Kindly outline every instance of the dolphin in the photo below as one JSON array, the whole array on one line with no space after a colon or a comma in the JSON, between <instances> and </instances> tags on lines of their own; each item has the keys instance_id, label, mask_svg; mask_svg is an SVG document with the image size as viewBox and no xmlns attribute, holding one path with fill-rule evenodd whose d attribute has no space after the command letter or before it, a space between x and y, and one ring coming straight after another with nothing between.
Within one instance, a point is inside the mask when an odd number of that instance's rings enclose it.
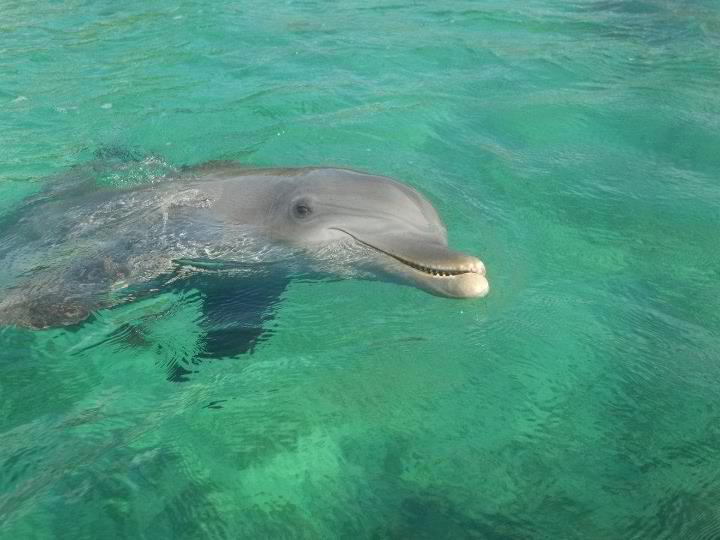
<instances>
[{"instance_id":1,"label":"dolphin","mask_svg":"<svg viewBox=\"0 0 720 540\"><path fill-rule=\"evenodd\" d=\"M249 317L248 327L261 328L266 307L275 303L294 271L314 271L334 276L382 279L411 285L433 294L451 298L485 297L489 289L484 264L476 257L449 249L446 228L432 204L414 188L393 179L347 169L318 167L250 169L232 162L214 162L176 170L159 181L122 188L98 185L89 174L71 173L72 181L53 183L0 220L0 324L37 329L80 324L96 311L141 298L171 284L188 283L206 290L207 298L226 306L215 322L227 328L233 318ZM261 295L252 310L239 304L254 302L252 294ZM224 274L224 280L212 283L212 273Z\"/></svg>"}]
</instances>

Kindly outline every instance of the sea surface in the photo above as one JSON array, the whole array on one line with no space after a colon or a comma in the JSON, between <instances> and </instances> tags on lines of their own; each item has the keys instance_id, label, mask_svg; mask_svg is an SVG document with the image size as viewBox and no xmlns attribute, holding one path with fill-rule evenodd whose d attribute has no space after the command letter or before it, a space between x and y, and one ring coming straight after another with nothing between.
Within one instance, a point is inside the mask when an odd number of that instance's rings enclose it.
<instances>
[{"instance_id":1,"label":"sea surface","mask_svg":"<svg viewBox=\"0 0 720 540\"><path fill-rule=\"evenodd\" d=\"M463 302L435 297L411 287L377 281L305 279L290 282L254 350L227 359L203 358L180 383L168 377L169 366L192 359L201 342L199 293L170 291L97 314L78 328L39 330L0 329L0 537L10 539L390 538L565 539L717 539L720 535L720 4L715 0L346 1L218 2L2 1L0 5L0 218L75 166L107 160L96 181L118 188L155 181L175 168L221 159L257 166L339 165L400 178L426 195L444 217L452 246L483 258L492 288L488 298Z\"/></svg>"}]
</instances>

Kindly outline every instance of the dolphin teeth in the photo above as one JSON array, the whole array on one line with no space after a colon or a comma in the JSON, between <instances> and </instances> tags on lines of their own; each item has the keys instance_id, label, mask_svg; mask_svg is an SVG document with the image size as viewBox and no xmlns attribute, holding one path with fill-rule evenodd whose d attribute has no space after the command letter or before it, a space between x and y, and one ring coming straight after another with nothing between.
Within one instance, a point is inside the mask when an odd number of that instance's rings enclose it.
<instances>
[{"instance_id":1,"label":"dolphin teeth","mask_svg":"<svg viewBox=\"0 0 720 540\"><path fill-rule=\"evenodd\" d=\"M480 273L484 274L484 268L482 264L478 265L471 265L471 267L463 266L454 269L440 268L435 268L417 263L389 253L385 253L404 264L420 272L437 277L452 277L467 273Z\"/></svg>"},{"instance_id":2,"label":"dolphin teeth","mask_svg":"<svg viewBox=\"0 0 720 540\"><path fill-rule=\"evenodd\" d=\"M377 247L358 238L352 234L342 229L336 228L340 231L346 234L362 244L388 256L398 261L403 264L423 273L437 277L452 277L467 273L475 273L485 275L485 268L483 263L476 259L475 262L471 262L462 266L458 266L453 269L441 268L434 268L416 263L403 257L384 250Z\"/></svg>"},{"instance_id":3,"label":"dolphin teeth","mask_svg":"<svg viewBox=\"0 0 720 540\"><path fill-rule=\"evenodd\" d=\"M437 277L451 277L466 273L478 271L473 268L467 268L463 267L458 269L434 268L406 261L406 264L419 271Z\"/></svg>"}]
</instances>

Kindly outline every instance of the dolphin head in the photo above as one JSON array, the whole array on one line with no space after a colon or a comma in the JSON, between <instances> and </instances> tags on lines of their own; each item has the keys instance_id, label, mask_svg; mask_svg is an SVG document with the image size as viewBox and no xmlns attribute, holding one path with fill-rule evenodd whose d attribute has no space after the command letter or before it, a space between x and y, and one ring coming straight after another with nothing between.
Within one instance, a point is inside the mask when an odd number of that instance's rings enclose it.
<instances>
[{"instance_id":1,"label":"dolphin head","mask_svg":"<svg viewBox=\"0 0 720 540\"><path fill-rule=\"evenodd\" d=\"M488 293L489 287L483 263L476 257L448 249L446 228L430 202L412 188L389 178L340 169L306 169L278 188L266 214L269 233L273 239L310 251L340 241L355 243L369 254L367 265L371 270L412 284L436 295L458 298L482 297Z\"/></svg>"}]
</instances>

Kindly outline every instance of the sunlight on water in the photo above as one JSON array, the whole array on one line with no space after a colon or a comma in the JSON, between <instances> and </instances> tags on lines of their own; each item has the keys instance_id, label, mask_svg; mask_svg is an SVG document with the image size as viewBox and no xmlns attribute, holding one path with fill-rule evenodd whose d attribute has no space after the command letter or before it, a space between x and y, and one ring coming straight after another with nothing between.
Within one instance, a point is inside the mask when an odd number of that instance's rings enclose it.
<instances>
[{"instance_id":1,"label":"sunlight on water","mask_svg":"<svg viewBox=\"0 0 720 540\"><path fill-rule=\"evenodd\" d=\"M211 229L195 238L197 251L233 252L243 263L216 281L201 264L186 275L164 275L169 282L127 292L134 301L94 313L83 325L37 331L0 327L0 538L701 538L720 536L720 249L720 8L716 2L671 0L459 2L230 3L4 3L0 21L0 287L8 287L21 269L40 270L103 246L53 243L39 250L40 240L98 219L101 241L112 241L117 207L82 207L68 220L65 189L83 190L85 181L117 190L152 183L207 160L236 160L251 166L339 165L395 177L425 193L445 219L451 246L482 257L493 286L488 298L470 301L446 300L400 284L314 275L294 265L292 257ZM51 197L57 208L13 228L14 213L30 197ZM345 277L363 277L331 248L321 258ZM142 258L143 242L128 245L140 274L152 277L161 270ZM162 236L162 222L135 223L151 243Z\"/></svg>"}]
</instances>

